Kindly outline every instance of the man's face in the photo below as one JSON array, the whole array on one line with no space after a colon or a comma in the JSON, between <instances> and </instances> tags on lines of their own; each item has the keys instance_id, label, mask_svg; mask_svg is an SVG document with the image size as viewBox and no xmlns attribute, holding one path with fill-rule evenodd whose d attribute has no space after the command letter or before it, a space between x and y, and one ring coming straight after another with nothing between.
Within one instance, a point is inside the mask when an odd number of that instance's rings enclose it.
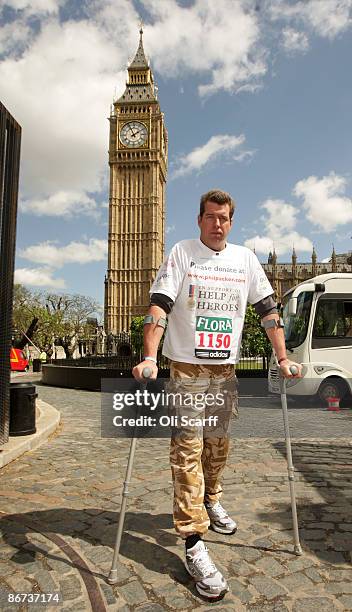
<instances>
[{"instance_id":1,"label":"man's face","mask_svg":"<svg viewBox=\"0 0 352 612\"><path fill-rule=\"evenodd\" d=\"M210 248L217 251L223 250L226 244L226 240L232 226L232 220L230 220L230 209L228 204L218 204L214 202L207 201L205 204L205 208L203 216L198 215L198 225L201 231L200 238L203 243Z\"/></svg>"}]
</instances>

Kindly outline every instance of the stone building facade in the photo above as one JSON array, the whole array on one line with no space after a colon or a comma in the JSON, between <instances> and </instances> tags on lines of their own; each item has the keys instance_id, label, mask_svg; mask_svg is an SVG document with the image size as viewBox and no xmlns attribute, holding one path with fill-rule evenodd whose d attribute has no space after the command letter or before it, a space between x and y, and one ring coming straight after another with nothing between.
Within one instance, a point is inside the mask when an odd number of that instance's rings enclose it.
<instances>
[{"instance_id":1,"label":"stone building facade","mask_svg":"<svg viewBox=\"0 0 352 612\"><path fill-rule=\"evenodd\" d=\"M141 28L138 50L128 69L128 78L123 95L113 102L110 117L109 160L110 172L108 255L108 267L105 280L104 326L107 334L115 334L128 331L132 317L145 314L149 301L149 289L164 258L165 224L165 192L167 169L168 138L163 115L160 108L153 74L143 48L143 31Z\"/></svg>"},{"instance_id":2,"label":"stone building facade","mask_svg":"<svg viewBox=\"0 0 352 612\"><path fill-rule=\"evenodd\" d=\"M334 247L329 262L323 263L317 261L317 257L314 247L311 257L311 262L303 263L298 263L295 249L292 250L291 263L278 263L275 251L269 253L268 262L262 266L275 291L275 298L280 303L284 294L291 288L301 282L318 275L334 272L348 272L352 274L352 259L351 254L336 254Z\"/></svg>"}]
</instances>

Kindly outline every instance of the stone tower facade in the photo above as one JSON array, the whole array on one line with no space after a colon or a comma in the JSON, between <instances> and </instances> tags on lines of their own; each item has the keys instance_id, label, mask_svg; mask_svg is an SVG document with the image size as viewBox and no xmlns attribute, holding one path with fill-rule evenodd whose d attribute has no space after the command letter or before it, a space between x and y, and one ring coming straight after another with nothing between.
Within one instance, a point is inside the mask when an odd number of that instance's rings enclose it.
<instances>
[{"instance_id":1,"label":"stone tower facade","mask_svg":"<svg viewBox=\"0 0 352 612\"><path fill-rule=\"evenodd\" d=\"M112 334L128 331L132 317L145 314L149 303L149 289L164 258L165 224L165 189L166 185L168 140L163 114L160 109L154 78L143 48L143 32L141 28L139 45L135 56L128 68L128 78L123 95L113 102L110 119L109 159L110 175L108 255L108 267L105 279L105 297L104 312L105 332Z\"/></svg>"}]
</instances>

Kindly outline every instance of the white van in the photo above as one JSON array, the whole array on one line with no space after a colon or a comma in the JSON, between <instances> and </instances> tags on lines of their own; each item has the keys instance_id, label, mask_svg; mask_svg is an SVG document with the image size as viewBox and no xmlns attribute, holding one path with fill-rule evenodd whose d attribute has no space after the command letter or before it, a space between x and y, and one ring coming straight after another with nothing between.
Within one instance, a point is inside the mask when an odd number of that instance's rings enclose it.
<instances>
[{"instance_id":1,"label":"white van","mask_svg":"<svg viewBox=\"0 0 352 612\"><path fill-rule=\"evenodd\" d=\"M327 397L337 396L341 399L352 393L352 273L330 273L314 277L299 284L285 294L283 298L283 317L285 328L285 335L288 359L303 364L303 378L286 380L287 394L294 396L309 396L316 395L325 402ZM270 360L268 378L270 392L279 393L278 373L273 355Z\"/></svg>"}]
</instances>

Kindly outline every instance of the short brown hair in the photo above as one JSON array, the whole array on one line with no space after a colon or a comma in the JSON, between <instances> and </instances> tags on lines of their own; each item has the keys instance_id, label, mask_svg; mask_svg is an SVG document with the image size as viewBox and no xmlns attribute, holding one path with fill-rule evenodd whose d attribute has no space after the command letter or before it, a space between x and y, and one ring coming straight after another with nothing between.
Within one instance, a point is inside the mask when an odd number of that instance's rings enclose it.
<instances>
[{"instance_id":1,"label":"short brown hair","mask_svg":"<svg viewBox=\"0 0 352 612\"><path fill-rule=\"evenodd\" d=\"M231 220L234 213L235 207L235 203L231 196L228 193L218 189L213 189L202 195L200 201L200 217L202 217L205 211L205 204L207 201L212 202L223 205L224 204L229 204L229 215Z\"/></svg>"}]
</instances>

